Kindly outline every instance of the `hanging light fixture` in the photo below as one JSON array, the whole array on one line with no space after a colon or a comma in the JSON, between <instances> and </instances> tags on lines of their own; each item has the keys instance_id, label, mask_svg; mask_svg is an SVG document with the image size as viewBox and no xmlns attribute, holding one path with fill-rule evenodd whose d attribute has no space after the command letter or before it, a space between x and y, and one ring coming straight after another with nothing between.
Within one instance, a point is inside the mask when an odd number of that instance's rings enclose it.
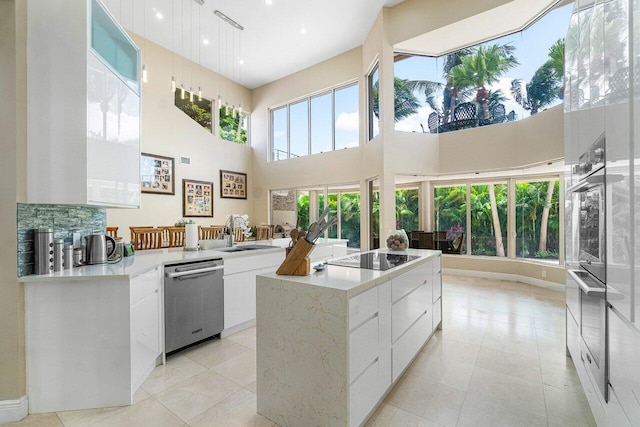
<instances>
[{"instance_id":1,"label":"hanging light fixture","mask_svg":"<svg viewBox=\"0 0 640 427\"><path fill-rule=\"evenodd\" d=\"M219 55L219 63L218 74L223 75L229 80L235 81L235 71L236 63L239 63L236 53L235 38L235 31L238 30L238 43L240 48L240 31L244 31L244 27L220 11L215 9L214 14L222 21L227 24L225 31L225 72L223 73ZM221 95L221 88L222 84L219 85L218 105L220 110L224 106L226 115L229 115L231 108L231 112L233 119L237 116L241 110L241 107L236 108L235 104L230 105L228 101L223 103ZM232 34L231 49L228 45L228 34L227 30L230 30ZM221 25L219 25L219 39L221 45ZM231 59L231 64L229 64L229 54ZM222 49L218 49L220 54ZM231 65L231 70L229 70L229 65ZM226 96L229 96L228 90Z\"/></svg>"},{"instance_id":2,"label":"hanging light fixture","mask_svg":"<svg viewBox=\"0 0 640 427\"><path fill-rule=\"evenodd\" d=\"M172 0L172 38L172 68L171 87L171 91L175 94L176 89L175 70L175 6L174 8L175 2Z\"/></svg>"},{"instance_id":3,"label":"hanging light fixture","mask_svg":"<svg viewBox=\"0 0 640 427\"><path fill-rule=\"evenodd\" d=\"M146 57L146 46L147 42L146 27L146 14L147 16L146 0L145 0L143 4L143 28L144 38L142 54L143 59L142 72L142 79L143 83L148 83L148 76L146 64L144 60ZM132 14L132 28L133 26L133 12ZM132 3L132 11L133 9L133 1Z\"/></svg>"}]
</instances>

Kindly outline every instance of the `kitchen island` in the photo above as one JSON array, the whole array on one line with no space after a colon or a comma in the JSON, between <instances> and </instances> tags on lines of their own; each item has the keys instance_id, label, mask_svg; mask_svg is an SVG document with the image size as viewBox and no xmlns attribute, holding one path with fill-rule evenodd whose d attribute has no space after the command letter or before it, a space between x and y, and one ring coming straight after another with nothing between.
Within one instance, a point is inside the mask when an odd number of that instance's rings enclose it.
<instances>
[{"instance_id":1,"label":"kitchen island","mask_svg":"<svg viewBox=\"0 0 640 427\"><path fill-rule=\"evenodd\" d=\"M46 412L127 405L133 403L133 395L164 356L164 266L189 262L222 259L224 263L224 337L255 324L255 279L257 274L274 271L284 259L285 248L291 239L275 239L256 241L264 248L252 250L237 250L252 243L239 244L236 248L224 248L189 252L179 248L141 251L114 264L84 266L47 275L21 276L25 291L25 340L27 393L30 413ZM315 262L346 254L346 240L319 239L313 255Z\"/></svg>"},{"instance_id":2,"label":"kitchen island","mask_svg":"<svg viewBox=\"0 0 640 427\"><path fill-rule=\"evenodd\" d=\"M388 259L395 266L399 257L407 256L405 263L384 271L327 264L324 269L307 276L283 276L271 273L257 276L257 407L260 414L283 426L358 426L364 423L441 323L441 272L440 251L410 249L402 252L372 251L370 257L380 264Z\"/></svg>"}]
</instances>

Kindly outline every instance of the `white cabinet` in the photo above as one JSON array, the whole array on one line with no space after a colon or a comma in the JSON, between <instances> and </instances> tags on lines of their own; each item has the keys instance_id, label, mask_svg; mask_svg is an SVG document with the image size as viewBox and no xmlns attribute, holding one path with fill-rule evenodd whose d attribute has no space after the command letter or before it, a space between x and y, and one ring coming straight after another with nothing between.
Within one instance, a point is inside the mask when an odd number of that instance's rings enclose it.
<instances>
[{"instance_id":1,"label":"white cabinet","mask_svg":"<svg viewBox=\"0 0 640 427\"><path fill-rule=\"evenodd\" d=\"M274 272L284 259L284 249L279 252L247 257L241 257L225 260L224 277L224 329L223 336L229 335L249 326L256 317L256 275Z\"/></svg>"},{"instance_id":2,"label":"white cabinet","mask_svg":"<svg viewBox=\"0 0 640 427\"><path fill-rule=\"evenodd\" d=\"M157 358L161 353L161 324L160 295L162 278L160 268L158 267L153 270L131 279L131 285L130 289L131 295L131 375L132 393L136 391L155 367Z\"/></svg>"},{"instance_id":3,"label":"white cabinet","mask_svg":"<svg viewBox=\"0 0 640 427\"><path fill-rule=\"evenodd\" d=\"M50 0L45 2L27 2L27 199L28 203L81 204L118 207L139 207L140 203L140 133L139 50L120 26L113 22L97 0Z\"/></svg>"}]
</instances>

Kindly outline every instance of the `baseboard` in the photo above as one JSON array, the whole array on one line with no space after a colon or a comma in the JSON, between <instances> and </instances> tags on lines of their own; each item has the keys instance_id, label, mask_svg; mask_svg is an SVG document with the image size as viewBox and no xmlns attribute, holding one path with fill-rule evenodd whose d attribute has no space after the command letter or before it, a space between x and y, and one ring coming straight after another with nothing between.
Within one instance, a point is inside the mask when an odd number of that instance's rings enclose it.
<instances>
[{"instance_id":1,"label":"baseboard","mask_svg":"<svg viewBox=\"0 0 640 427\"><path fill-rule=\"evenodd\" d=\"M26 395L25 395L20 398L16 400L8 400L0 401L0 423L12 422L16 422L21 420L28 415L28 399Z\"/></svg>"},{"instance_id":2,"label":"baseboard","mask_svg":"<svg viewBox=\"0 0 640 427\"><path fill-rule=\"evenodd\" d=\"M251 327L255 325L256 324L256 320L255 318L253 319L235 326L230 328L225 328L221 333L221 338L224 338Z\"/></svg>"},{"instance_id":3,"label":"baseboard","mask_svg":"<svg viewBox=\"0 0 640 427\"><path fill-rule=\"evenodd\" d=\"M543 280L521 275L504 273L490 272L473 270L442 268L443 274L447 274L470 277L488 278L490 279L505 280L519 282L540 287L562 292L565 292L565 286L557 283Z\"/></svg>"}]
</instances>

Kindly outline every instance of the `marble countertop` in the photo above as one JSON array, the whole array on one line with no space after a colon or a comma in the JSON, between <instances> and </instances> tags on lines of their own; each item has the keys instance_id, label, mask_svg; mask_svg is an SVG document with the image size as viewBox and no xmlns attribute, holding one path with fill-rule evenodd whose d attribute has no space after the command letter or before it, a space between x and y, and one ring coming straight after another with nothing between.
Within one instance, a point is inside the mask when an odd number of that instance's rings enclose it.
<instances>
[{"instance_id":1,"label":"marble countertop","mask_svg":"<svg viewBox=\"0 0 640 427\"><path fill-rule=\"evenodd\" d=\"M202 261L212 259L228 259L249 257L283 250L288 244L291 239L284 238L237 243L237 246L254 245L268 245L274 248L233 252L226 252L216 249L193 251L186 251L181 248L174 248L151 250L137 251L134 256L124 258L120 261L112 264L88 265L44 275L33 275L20 277L19 281L24 283L35 282L50 282L54 280L80 280L90 278L100 279L129 278L137 276L156 267L191 261ZM321 246L347 243L345 239L327 239L321 238L316 241L316 246Z\"/></svg>"},{"instance_id":2,"label":"marble countertop","mask_svg":"<svg viewBox=\"0 0 640 427\"><path fill-rule=\"evenodd\" d=\"M378 253L386 253L416 255L421 257L394 268L384 271L333 265L325 265L323 270L319 271L312 270L311 274L307 276L296 276L278 275L274 273L263 274L262 276L310 286L316 286L343 291L345 291L349 297L353 296L373 287L378 284L397 276L424 263L433 258L441 256L441 251L435 250L408 249L402 252L392 251L385 249L378 249ZM362 251L365 252L376 252L374 251Z\"/></svg>"}]
</instances>

